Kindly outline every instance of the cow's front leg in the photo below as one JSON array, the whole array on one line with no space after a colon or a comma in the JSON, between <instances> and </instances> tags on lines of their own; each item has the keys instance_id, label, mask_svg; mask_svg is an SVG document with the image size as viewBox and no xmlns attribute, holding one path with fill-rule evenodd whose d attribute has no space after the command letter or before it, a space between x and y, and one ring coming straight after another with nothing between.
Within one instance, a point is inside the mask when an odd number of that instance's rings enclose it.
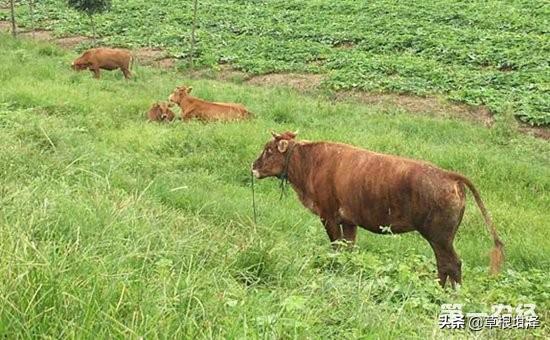
<instances>
[{"instance_id":1,"label":"cow's front leg","mask_svg":"<svg viewBox=\"0 0 550 340\"><path fill-rule=\"evenodd\" d=\"M321 222L322 222L324 226L331 243L334 249L337 250L341 249L341 241L347 240L346 234L344 230L345 227L339 224L335 221L330 219L321 218ZM352 233L347 236L352 237ZM353 238L354 240L354 235Z\"/></svg>"},{"instance_id":2,"label":"cow's front leg","mask_svg":"<svg viewBox=\"0 0 550 340\"><path fill-rule=\"evenodd\" d=\"M192 119L191 111L190 110L186 111L187 110L182 110L181 113L181 119L184 121L188 121Z\"/></svg>"},{"instance_id":3,"label":"cow's front leg","mask_svg":"<svg viewBox=\"0 0 550 340\"><path fill-rule=\"evenodd\" d=\"M357 226L354 225L344 224L342 225L343 237L346 241L347 241L350 246L353 246L355 244L357 232Z\"/></svg>"},{"instance_id":4,"label":"cow's front leg","mask_svg":"<svg viewBox=\"0 0 550 340\"><path fill-rule=\"evenodd\" d=\"M129 68L123 67L122 66L121 71L122 71L124 76L127 80L131 78L131 72L127 69Z\"/></svg>"},{"instance_id":5,"label":"cow's front leg","mask_svg":"<svg viewBox=\"0 0 550 340\"><path fill-rule=\"evenodd\" d=\"M92 72L95 79L100 79L100 73L99 68L94 67L90 67L90 71Z\"/></svg>"}]
</instances>

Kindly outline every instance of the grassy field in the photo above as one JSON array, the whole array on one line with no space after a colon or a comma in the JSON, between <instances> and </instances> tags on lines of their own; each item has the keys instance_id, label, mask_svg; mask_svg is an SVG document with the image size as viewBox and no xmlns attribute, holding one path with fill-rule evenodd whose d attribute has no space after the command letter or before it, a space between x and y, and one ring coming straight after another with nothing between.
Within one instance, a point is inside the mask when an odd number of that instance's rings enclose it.
<instances>
[{"instance_id":1,"label":"grassy field","mask_svg":"<svg viewBox=\"0 0 550 340\"><path fill-rule=\"evenodd\" d=\"M126 337L329 338L426 338L488 336L516 338L548 336L550 245L550 143L514 133L512 117L499 120L491 130L462 121L415 117L389 107L378 109L347 102L333 103L321 96L302 96L283 88L269 89L204 80L190 80L179 74L139 66L136 78L126 83L119 72L105 73L101 81L92 80L90 73L73 73L68 66L76 54L48 46L0 36L0 291L0 335L7 337ZM378 151L423 159L467 175L477 185L505 243L507 258L502 276L491 279L487 273L490 239L471 197L455 245L463 261L463 286L457 292L441 290L437 285L434 258L429 246L419 235L381 236L360 231L357 251L334 254L319 220L302 207L293 193L280 200L277 180L257 181L258 223L253 224L249 166L269 137L269 131L294 130L300 128L302 138L341 141ZM243 102L257 115L255 119L240 123L190 123L154 124L145 122L145 112L153 101L165 98L176 85L191 84L197 96L212 100ZM536 303L544 327L531 331L439 331L437 321L441 303L464 303L464 312L489 312L492 304Z\"/></svg>"},{"instance_id":2,"label":"grassy field","mask_svg":"<svg viewBox=\"0 0 550 340\"><path fill-rule=\"evenodd\" d=\"M201 0L199 4L197 60L200 65L217 68L220 63L228 63L234 67L252 74L276 72L308 72L324 74L324 87L337 90L346 89L406 93L419 95L440 94L449 99L476 105L484 104L496 115L511 112L523 121L538 125L550 125L550 74L549 70L550 40L548 21L550 6L543 1L534 0L494 1L468 1L450 2L446 0L406 2L391 0L362 1L290 0L225 1ZM191 51L190 36L192 17L192 0L172 1L114 0L112 12L98 17L98 30L106 45L162 47L172 55L181 58L184 69ZM66 0L44 0L39 2L35 18L40 27L52 29L59 35L91 34L89 20L66 8ZM26 5L18 9L18 17L23 25L31 25ZM7 11L0 18L7 19Z\"/></svg>"}]
</instances>

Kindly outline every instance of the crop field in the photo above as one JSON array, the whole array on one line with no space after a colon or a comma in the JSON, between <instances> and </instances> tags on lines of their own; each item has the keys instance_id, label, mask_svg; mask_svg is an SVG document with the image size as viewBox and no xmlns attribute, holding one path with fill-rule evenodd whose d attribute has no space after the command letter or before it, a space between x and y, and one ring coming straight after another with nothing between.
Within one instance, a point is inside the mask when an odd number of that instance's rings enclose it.
<instances>
[{"instance_id":1,"label":"crop field","mask_svg":"<svg viewBox=\"0 0 550 340\"><path fill-rule=\"evenodd\" d=\"M0 288L0 336L7 338L104 338L108 337L151 338L389 338L494 337L504 338L547 337L550 295L549 270L550 143L514 132L514 118L505 115L490 129L457 120L413 116L391 107L377 109L351 102L330 102L323 96L304 96L284 88L263 88L240 84L186 78L185 74L138 66L135 79L126 82L119 72L105 72L100 82L91 78L89 72L75 73L68 66L76 53L41 44L0 35ZM301 138L341 141L382 152L423 159L467 175L478 186L506 246L506 262L501 276L491 277L487 273L490 238L471 196L455 245L463 261L463 285L456 292L437 285L434 256L427 243L417 234L379 236L360 230L357 250L334 253L318 219L301 206L292 190L281 199L277 181L266 179L255 183L258 212L257 224L252 217L250 165L270 137L269 130L281 131L299 129ZM166 98L177 84L192 85L197 96L211 100L244 103L257 115L250 121L235 123L146 123L144 114L152 101ZM466 330L440 330L436 321L443 303L462 303L466 312L490 312L493 304L536 303L542 326L533 330L483 330L477 334Z\"/></svg>"},{"instance_id":2,"label":"crop field","mask_svg":"<svg viewBox=\"0 0 550 340\"><path fill-rule=\"evenodd\" d=\"M389 92L422 95L441 95L451 100L476 105L485 105L495 114L511 113L523 121L533 125L550 125L550 73L549 69L550 39L549 29L550 5L544 1L530 0L498 1L420 1L410 2L386 0L369 1L281 0L231 1L199 0L196 60L201 66L217 68L222 63L251 74L280 72L318 73L323 75L323 86L335 90L355 89L378 92ZM98 17L98 30L106 45L160 47L181 60L181 67L185 68L191 50L190 35L192 21L192 0L176 1L113 0L113 10ZM52 29L59 35L91 34L88 19L65 7L65 0L44 0L38 2L35 18L39 27ZM30 25L31 20L26 6L21 6L17 11L23 25ZM6 12L0 12L0 19L8 17Z\"/></svg>"}]
</instances>

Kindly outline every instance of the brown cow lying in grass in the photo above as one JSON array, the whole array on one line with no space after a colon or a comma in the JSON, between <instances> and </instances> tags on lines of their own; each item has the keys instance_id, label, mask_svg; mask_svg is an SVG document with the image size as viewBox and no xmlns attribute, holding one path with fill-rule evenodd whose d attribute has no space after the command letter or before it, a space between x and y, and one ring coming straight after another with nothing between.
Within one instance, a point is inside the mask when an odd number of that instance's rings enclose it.
<instances>
[{"instance_id":1,"label":"brown cow lying in grass","mask_svg":"<svg viewBox=\"0 0 550 340\"><path fill-rule=\"evenodd\" d=\"M283 134L274 134L259 157L252 165L252 171L256 178L275 176L288 181L297 193L303 205L320 217L331 241L344 240L354 243L358 225L374 233L402 233L416 230L429 242L435 253L440 284L444 286L448 277L453 287L461 281L461 263L453 247L453 241L465 209L465 186L470 189L482 213L495 245L491 253L491 273L497 273L503 261L503 244L498 237L495 228L478 192L470 180L460 174L444 170L428 163L374 152L339 143L296 141L294 133L287 132Z\"/></svg>"},{"instance_id":2,"label":"brown cow lying in grass","mask_svg":"<svg viewBox=\"0 0 550 340\"><path fill-rule=\"evenodd\" d=\"M251 114L243 105L239 104L231 103L209 102L189 95L192 90L192 87L181 86L176 88L169 98L170 101L179 105L181 109L181 116L183 120L189 120L193 118L196 118L203 121L226 120L236 120L249 118Z\"/></svg>"},{"instance_id":3,"label":"brown cow lying in grass","mask_svg":"<svg viewBox=\"0 0 550 340\"><path fill-rule=\"evenodd\" d=\"M123 73L125 78L128 79L132 76L129 69L132 58L131 53L127 50L122 49L100 48L94 48L86 51L72 63L72 68L77 71L88 69L93 73L96 79L100 79L100 69L109 70L114 70L120 68Z\"/></svg>"},{"instance_id":4,"label":"brown cow lying in grass","mask_svg":"<svg viewBox=\"0 0 550 340\"><path fill-rule=\"evenodd\" d=\"M169 108L173 106L173 104L169 103L158 103L158 102L154 104L153 105L148 112L148 119L151 121L172 121L175 117L175 116L174 112Z\"/></svg>"}]
</instances>

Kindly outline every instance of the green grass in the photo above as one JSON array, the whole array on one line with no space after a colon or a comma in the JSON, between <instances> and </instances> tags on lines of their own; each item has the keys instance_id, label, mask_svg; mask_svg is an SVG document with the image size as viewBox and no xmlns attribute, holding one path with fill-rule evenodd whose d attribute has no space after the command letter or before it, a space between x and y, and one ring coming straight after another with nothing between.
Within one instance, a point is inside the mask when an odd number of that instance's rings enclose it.
<instances>
[{"instance_id":1,"label":"green grass","mask_svg":"<svg viewBox=\"0 0 550 340\"><path fill-rule=\"evenodd\" d=\"M461 102L487 106L498 115L511 112L523 121L536 125L550 125L550 76L548 60L550 41L548 22L550 6L538 0L449 1L445 0L407 2L391 0L360 1L292 0L223 1L200 0L195 58L198 64L216 69L222 62L252 74L276 72L305 72L320 73L325 76L324 86L333 90L354 89L424 95L436 94ZM192 19L192 0L172 1L114 0L111 12L97 17L98 31L106 45L162 47L174 56L182 58L183 68L191 52L190 36ZM38 26L51 29L58 35L92 34L88 19L67 8L64 0L44 0L38 5L35 16ZM18 8L18 18L23 25L31 25L27 5ZM0 19L9 17L5 11Z\"/></svg>"},{"instance_id":2,"label":"green grass","mask_svg":"<svg viewBox=\"0 0 550 340\"><path fill-rule=\"evenodd\" d=\"M493 303L536 303L544 327L534 331L483 331L480 336L497 336L503 338L548 337L550 245L550 143L514 132L503 119L492 130L461 121L412 116L390 107L375 109L357 104L330 102L323 95L305 97L283 88L268 89L204 80L190 80L179 74L139 66L135 80L126 82L119 72L104 72L101 81L92 80L90 72L73 73L68 66L75 55L53 47L0 36L0 307L0 334L5 337L96 338L112 337L341 338L437 338L453 335L463 339L475 335L466 331L440 331L436 325L441 303L463 303L465 312L489 311ZM319 220L302 207L293 193L280 201L277 180L257 181L258 224L253 224L249 167L269 137L269 132L300 128L302 138L331 140L349 143L378 151L423 159L464 174L476 183L506 245L506 263L502 276L492 279L487 273L490 238L471 196L455 245L463 261L463 285L458 292L440 290L436 282L434 257L426 242L416 233L397 236L379 236L360 230L358 251L334 254ZM191 84L197 96L212 100L242 102L257 114L255 119L239 123L190 123L154 124L145 122L145 112L153 101L166 98L176 85Z\"/></svg>"}]
</instances>

